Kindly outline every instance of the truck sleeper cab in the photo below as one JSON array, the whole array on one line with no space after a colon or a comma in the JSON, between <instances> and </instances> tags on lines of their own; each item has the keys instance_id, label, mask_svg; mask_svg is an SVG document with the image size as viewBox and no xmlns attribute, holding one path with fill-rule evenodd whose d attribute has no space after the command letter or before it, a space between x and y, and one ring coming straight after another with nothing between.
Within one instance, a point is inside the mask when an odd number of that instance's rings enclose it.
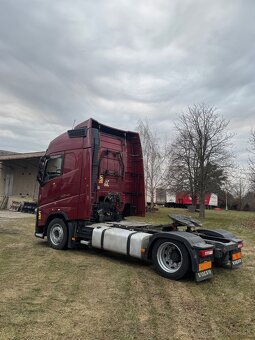
<instances>
[{"instance_id":1,"label":"truck sleeper cab","mask_svg":"<svg viewBox=\"0 0 255 340\"><path fill-rule=\"evenodd\" d=\"M43 239L46 235L50 246L56 249L72 248L82 244L119 253L153 262L156 271L162 276L173 279L180 279L190 271L194 271L197 282L213 276L212 265L215 255L219 263L233 262L238 266L241 262L240 241L233 236L220 233L209 235L206 230L196 231L190 228L199 226L192 220L185 220L181 217L171 217L174 223L164 226L155 226L142 223L124 221L124 217L129 215L144 216L145 210L144 177L142 151L139 136L136 132L118 130L101 124L93 119L89 119L53 140L49 145L45 155L40 162L38 174L38 180L40 184L35 232L35 236ZM187 226L186 231L178 231L177 225Z\"/></svg>"}]
</instances>

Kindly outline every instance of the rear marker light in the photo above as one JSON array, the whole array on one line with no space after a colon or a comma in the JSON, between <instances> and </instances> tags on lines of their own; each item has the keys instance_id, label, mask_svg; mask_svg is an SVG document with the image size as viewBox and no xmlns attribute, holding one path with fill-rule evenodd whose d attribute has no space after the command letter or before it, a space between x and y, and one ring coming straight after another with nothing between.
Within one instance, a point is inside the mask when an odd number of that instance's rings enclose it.
<instances>
[{"instance_id":1,"label":"rear marker light","mask_svg":"<svg viewBox=\"0 0 255 340\"><path fill-rule=\"evenodd\" d=\"M238 247L240 250L243 246L243 242L238 242Z\"/></svg>"},{"instance_id":2,"label":"rear marker light","mask_svg":"<svg viewBox=\"0 0 255 340\"><path fill-rule=\"evenodd\" d=\"M237 260L241 258L241 253L239 252L240 253L236 253L232 254L232 258L233 262L235 260Z\"/></svg>"},{"instance_id":3,"label":"rear marker light","mask_svg":"<svg viewBox=\"0 0 255 340\"><path fill-rule=\"evenodd\" d=\"M204 250L199 250L199 255L200 257L204 257L208 256L213 255L213 249L202 249Z\"/></svg>"},{"instance_id":4,"label":"rear marker light","mask_svg":"<svg viewBox=\"0 0 255 340\"><path fill-rule=\"evenodd\" d=\"M199 272L202 271L207 270L212 268L212 262L210 261L205 261L207 262L200 263L199 266Z\"/></svg>"}]
</instances>

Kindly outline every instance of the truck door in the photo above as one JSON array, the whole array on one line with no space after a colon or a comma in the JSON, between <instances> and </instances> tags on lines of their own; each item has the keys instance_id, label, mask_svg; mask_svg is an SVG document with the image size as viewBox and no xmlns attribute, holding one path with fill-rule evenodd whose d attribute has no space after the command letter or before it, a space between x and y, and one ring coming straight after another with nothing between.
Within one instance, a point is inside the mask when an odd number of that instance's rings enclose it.
<instances>
[{"instance_id":1,"label":"truck door","mask_svg":"<svg viewBox=\"0 0 255 340\"><path fill-rule=\"evenodd\" d=\"M61 174L62 176L63 160L63 156L64 155L61 154L57 155L51 155L46 161L43 180L43 193L40 198L40 204L43 205L53 202L55 202L59 200L61 191L62 183L62 179Z\"/></svg>"},{"instance_id":2,"label":"truck door","mask_svg":"<svg viewBox=\"0 0 255 340\"><path fill-rule=\"evenodd\" d=\"M79 202L80 188L82 165L82 148L77 150L66 151L64 157L63 170L62 181L62 185L59 200L60 198L60 207L66 214L70 220L77 219L77 211Z\"/></svg>"}]
</instances>

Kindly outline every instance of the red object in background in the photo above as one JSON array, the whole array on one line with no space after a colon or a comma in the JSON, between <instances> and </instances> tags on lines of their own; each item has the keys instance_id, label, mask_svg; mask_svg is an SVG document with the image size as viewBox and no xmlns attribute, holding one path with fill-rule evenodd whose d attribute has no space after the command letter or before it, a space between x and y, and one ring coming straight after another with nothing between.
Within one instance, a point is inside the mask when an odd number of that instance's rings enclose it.
<instances>
[{"instance_id":1,"label":"red object in background","mask_svg":"<svg viewBox=\"0 0 255 340\"><path fill-rule=\"evenodd\" d=\"M180 192L176 193L176 204L191 205L192 205L192 199L190 193L186 192ZM205 200L204 202L205 206L217 206L218 204L218 198L216 194L211 193L207 193L205 196ZM196 204L200 204L198 198Z\"/></svg>"},{"instance_id":2,"label":"red object in background","mask_svg":"<svg viewBox=\"0 0 255 340\"><path fill-rule=\"evenodd\" d=\"M186 192L179 192L177 193L176 194L176 202L177 204L190 205L192 204L192 200L190 194Z\"/></svg>"}]
</instances>

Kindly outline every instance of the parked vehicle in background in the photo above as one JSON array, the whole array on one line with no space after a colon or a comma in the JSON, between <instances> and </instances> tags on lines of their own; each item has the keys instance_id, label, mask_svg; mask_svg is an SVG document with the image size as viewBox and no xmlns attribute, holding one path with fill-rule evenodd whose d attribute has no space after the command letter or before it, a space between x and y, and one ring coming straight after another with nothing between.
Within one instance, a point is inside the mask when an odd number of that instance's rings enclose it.
<instances>
[{"instance_id":1,"label":"parked vehicle in background","mask_svg":"<svg viewBox=\"0 0 255 340\"><path fill-rule=\"evenodd\" d=\"M165 207L182 208L187 208L192 205L192 198L189 192L178 192L175 194L169 194L167 190L166 192L166 196ZM205 207L210 208L214 208L218 206L218 195L214 193L208 193L205 195L205 199L204 201ZM196 204L199 205L199 201L198 198Z\"/></svg>"}]
</instances>

